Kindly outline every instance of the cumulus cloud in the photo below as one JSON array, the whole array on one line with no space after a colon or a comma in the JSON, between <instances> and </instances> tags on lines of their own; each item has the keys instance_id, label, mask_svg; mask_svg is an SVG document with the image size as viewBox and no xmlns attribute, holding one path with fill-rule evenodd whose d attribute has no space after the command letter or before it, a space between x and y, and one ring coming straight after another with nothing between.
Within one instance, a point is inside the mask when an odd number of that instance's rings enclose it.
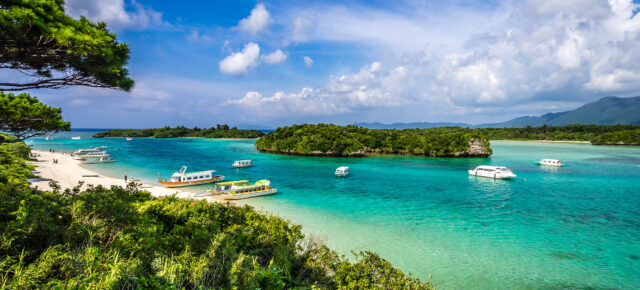
<instances>
[{"instance_id":1,"label":"cumulus cloud","mask_svg":"<svg viewBox=\"0 0 640 290\"><path fill-rule=\"evenodd\" d=\"M270 106L269 114L296 113L300 115L338 115L351 112L402 107L405 113L424 120L432 116L464 116L466 121L472 121L473 116L506 118L497 113L507 109L527 113L569 109L603 95L631 95L640 90L640 56L637 52L640 45L640 17L637 12L640 6L629 0L598 1L594 0L546 1L524 1L516 3L506 1L491 11L454 12L468 17L453 17L466 20L459 25L451 25L450 21L435 14L417 19L388 14L392 12L363 11L359 14L347 9L327 9L325 13L318 15L316 32L304 35L308 41L319 40L370 43L373 48L386 44L400 53L400 58L371 63L357 72L330 78L326 84L313 88L305 88L298 92L278 92L267 97L255 91L227 104L251 108L257 104ZM308 67L313 64L312 59L305 55L304 60ZM423 25L429 21L439 21L432 26ZM387 115L381 115L383 119L398 121Z\"/></svg>"},{"instance_id":2,"label":"cumulus cloud","mask_svg":"<svg viewBox=\"0 0 640 290\"><path fill-rule=\"evenodd\" d=\"M282 50L278 49L276 51L270 54L264 55L263 54L261 58L264 63L271 64L275 64L283 62L287 59L287 56Z\"/></svg>"},{"instance_id":3,"label":"cumulus cloud","mask_svg":"<svg viewBox=\"0 0 640 290\"><path fill-rule=\"evenodd\" d=\"M252 9L250 15L246 18L242 19L238 24L237 28L241 31L246 32L251 34L255 34L261 31L267 27L271 21L269 13L266 9L264 4L259 3Z\"/></svg>"},{"instance_id":4,"label":"cumulus cloud","mask_svg":"<svg viewBox=\"0 0 640 290\"><path fill-rule=\"evenodd\" d=\"M71 16L77 18L84 16L93 21L102 21L117 29L144 29L150 26L159 25L168 25L162 21L162 13L157 12L150 8L138 3L134 0L125 5L125 0L94 0L90 1L82 0L67 0L65 3L65 10Z\"/></svg>"},{"instance_id":5,"label":"cumulus cloud","mask_svg":"<svg viewBox=\"0 0 640 290\"><path fill-rule=\"evenodd\" d=\"M311 68L314 62L309 56L304 56L303 59L305 63L305 65L309 68Z\"/></svg>"},{"instance_id":6,"label":"cumulus cloud","mask_svg":"<svg viewBox=\"0 0 640 290\"><path fill-rule=\"evenodd\" d=\"M258 44L251 42L244 46L243 51L235 52L223 59L219 64L220 72L227 74L240 75L244 75L248 73L250 68L257 66L259 64L260 48Z\"/></svg>"}]
</instances>

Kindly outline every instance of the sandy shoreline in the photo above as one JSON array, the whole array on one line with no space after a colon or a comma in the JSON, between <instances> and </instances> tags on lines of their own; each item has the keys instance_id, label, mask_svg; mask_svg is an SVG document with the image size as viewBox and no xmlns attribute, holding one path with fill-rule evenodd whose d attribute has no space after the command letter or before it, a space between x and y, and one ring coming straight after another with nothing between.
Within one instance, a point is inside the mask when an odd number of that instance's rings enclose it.
<instances>
[{"instance_id":1,"label":"sandy shoreline","mask_svg":"<svg viewBox=\"0 0 640 290\"><path fill-rule=\"evenodd\" d=\"M42 190L51 190L49 184L49 180L53 180L57 181L62 190L75 187L81 181L85 182L83 188L90 184L95 186L100 185L108 188L114 185L118 186L127 187L123 178L114 178L83 167L81 163L72 159L68 153L58 152L52 152L40 150L32 150L32 154L40 154L36 161L31 162L31 164L37 166L34 173L40 179L31 183L31 187L36 187ZM180 198L193 199L204 199L210 202L218 202L222 201L211 196L197 197L193 197L194 193L178 189L167 188L138 181L139 189L150 192L152 196L157 197L175 195ZM83 175L97 175L97 177L83 177ZM59 163L53 163L53 159L57 159ZM129 178L136 178L134 175Z\"/></svg>"}]
</instances>

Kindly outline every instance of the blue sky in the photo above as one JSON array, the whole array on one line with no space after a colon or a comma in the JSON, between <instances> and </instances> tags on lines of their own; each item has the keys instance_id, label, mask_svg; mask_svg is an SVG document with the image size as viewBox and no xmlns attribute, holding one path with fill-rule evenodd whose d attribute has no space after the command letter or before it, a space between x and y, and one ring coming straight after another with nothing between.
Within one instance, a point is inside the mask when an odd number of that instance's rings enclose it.
<instances>
[{"instance_id":1,"label":"blue sky","mask_svg":"<svg viewBox=\"0 0 640 290\"><path fill-rule=\"evenodd\" d=\"M96 21L104 21L131 49L130 72L137 84L130 93L102 89L78 88L30 91L49 104L62 107L64 116L76 128L157 127L167 125L206 126L222 123L270 127L305 122L329 122L343 124L358 122L465 122L476 123L502 121L515 117L571 109L606 95L629 96L640 95L640 19L637 15L638 4L627 0L503 1L234 1L66 0L67 13L75 17L82 15Z\"/></svg>"}]
</instances>

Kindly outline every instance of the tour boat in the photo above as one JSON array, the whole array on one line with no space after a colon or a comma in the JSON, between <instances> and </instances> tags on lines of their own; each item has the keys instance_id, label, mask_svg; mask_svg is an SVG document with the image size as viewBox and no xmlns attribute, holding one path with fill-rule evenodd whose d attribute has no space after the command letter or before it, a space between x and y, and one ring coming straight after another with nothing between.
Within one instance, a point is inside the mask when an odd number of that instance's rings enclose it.
<instances>
[{"instance_id":1,"label":"tour boat","mask_svg":"<svg viewBox=\"0 0 640 290\"><path fill-rule=\"evenodd\" d=\"M80 136L75 136L70 138L73 140L80 140L83 138Z\"/></svg>"},{"instance_id":2,"label":"tour boat","mask_svg":"<svg viewBox=\"0 0 640 290\"><path fill-rule=\"evenodd\" d=\"M89 153L93 153L102 152L102 149L100 148L81 148L83 149L78 149L75 151L71 153L71 155L72 157L85 155Z\"/></svg>"},{"instance_id":3,"label":"tour boat","mask_svg":"<svg viewBox=\"0 0 640 290\"><path fill-rule=\"evenodd\" d=\"M536 162L540 165L549 166L563 167L563 163L560 160L552 159L543 159Z\"/></svg>"},{"instance_id":4,"label":"tour boat","mask_svg":"<svg viewBox=\"0 0 640 290\"><path fill-rule=\"evenodd\" d=\"M343 177L349 175L349 167L345 166L341 166L343 167L338 167L335 172L335 175L338 177Z\"/></svg>"},{"instance_id":5,"label":"tour boat","mask_svg":"<svg viewBox=\"0 0 640 290\"><path fill-rule=\"evenodd\" d=\"M238 181L228 182L216 184L216 188L211 192L219 194L223 200L236 200L267 195L276 194L278 189L270 187L270 180L260 180L252 184L248 184L248 181L244 180Z\"/></svg>"},{"instance_id":6,"label":"tour boat","mask_svg":"<svg viewBox=\"0 0 640 290\"><path fill-rule=\"evenodd\" d=\"M49 135L45 137L45 140L49 141L52 140L52 136L50 135Z\"/></svg>"},{"instance_id":7,"label":"tour boat","mask_svg":"<svg viewBox=\"0 0 640 290\"><path fill-rule=\"evenodd\" d=\"M131 137L126 137L126 139L125 137L126 141L131 141L134 139Z\"/></svg>"},{"instance_id":8,"label":"tour boat","mask_svg":"<svg viewBox=\"0 0 640 290\"><path fill-rule=\"evenodd\" d=\"M252 162L252 160L237 160L239 161L234 161L232 165L235 168L251 167L255 165Z\"/></svg>"},{"instance_id":9,"label":"tour boat","mask_svg":"<svg viewBox=\"0 0 640 290\"><path fill-rule=\"evenodd\" d=\"M85 152L75 153L72 154L72 158L76 160L92 158L90 159L97 159L110 156L107 152L103 151L89 151Z\"/></svg>"},{"instance_id":10,"label":"tour boat","mask_svg":"<svg viewBox=\"0 0 640 290\"><path fill-rule=\"evenodd\" d=\"M214 175L215 170L211 170L186 173L187 166L182 166L181 170L174 173L169 180L163 180L158 172L158 179L160 184L166 187L180 187L196 185L205 184L211 183L224 180L225 177L221 175Z\"/></svg>"},{"instance_id":11,"label":"tour boat","mask_svg":"<svg viewBox=\"0 0 640 290\"><path fill-rule=\"evenodd\" d=\"M105 154L105 155L98 158L82 158L76 159L80 161L80 163L86 164L103 163L108 163L115 162L116 160L108 154Z\"/></svg>"},{"instance_id":12,"label":"tour boat","mask_svg":"<svg viewBox=\"0 0 640 290\"><path fill-rule=\"evenodd\" d=\"M492 178L497 179L508 179L516 176L511 170L506 167L496 166L489 166L483 165L479 166L472 170L469 170L469 175L476 176Z\"/></svg>"}]
</instances>

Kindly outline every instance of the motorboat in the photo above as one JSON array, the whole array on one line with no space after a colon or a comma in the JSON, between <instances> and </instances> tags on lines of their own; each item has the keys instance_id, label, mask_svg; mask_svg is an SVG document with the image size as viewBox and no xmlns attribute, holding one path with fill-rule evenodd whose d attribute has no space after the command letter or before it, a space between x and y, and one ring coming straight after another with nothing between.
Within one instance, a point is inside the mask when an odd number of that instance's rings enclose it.
<instances>
[{"instance_id":1,"label":"motorboat","mask_svg":"<svg viewBox=\"0 0 640 290\"><path fill-rule=\"evenodd\" d=\"M255 165L252 162L252 160L237 160L239 161L234 161L232 165L235 168L251 167Z\"/></svg>"},{"instance_id":2,"label":"motorboat","mask_svg":"<svg viewBox=\"0 0 640 290\"><path fill-rule=\"evenodd\" d=\"M73 157L78 156L82 157L84 155L91 153L95 153L102 152L102 149L98 147L94 148L84 148L78 149L70 154Z\"/></svg>"},{"instance_id":3,"label":"motorboat","mask_svg":"<svg viewBox=\"0 0 640 290\"><path fill-rule=\"evenodd\" d=\"M335 174L338 177L344 177L348 175L349 175L349 167L345 166L341 166L336 169Z\"/></svg>"},{"instance_id":4,"label":"motorboat","mask_svg":"<svg viewBox=\"0 0 640 290\"><path fill-rule=\"evenodd\" d=\"M134 139L131 137L126 137L125 140L127 141L131 141Z\"/></svg>"},{"instance_id":5,"label":"motorboat","mask_svg":"<svg viewBox=\"0 0 640 290\"><path fill-rule=\"evenodd\" d=\"M236 181L221 183L216 184L216 188L211 192L215 194L219 194L223 200L236 200L254 197L269 195L277 193L277 189L270 187L270 180L259 180L253 184L249 184L245 179L240 181Z\"/></svg>"},{"instance_id":6,"label":"motorboat","mask_svg":"<svg viewBox=\"0 0 640 290\"><path fill-rule=\"evenodd\" d=\"M552 159L543 159L536 162L540 165L547 166L563 167L562 166L564 165L560 160Z\"/></svg>"},{"instance_id":7,"label":"motorboat","mask_svg":"<svg viewBox=\"0 0 640 290\"><path fill-rule=\"evenodd\" d=\"M90 151L88 152L74 153L72 154L72 158L76 160L85 159L89 159L89 158L93 159L97 159L110 156L107 152L103 151Z\"/></svg>"},{"instance_id":8,"label":"motorboat","mask_svg":"<svg viewBox=\"0 0 640 290\"><path fill-rule=\"evenodd\" d=\"M470 175L475 176L492 178L497 179L509 179L516 176L511 170L506 167L500 166L492 166L482 165L468 171Z\"/></svg>"},{"instance_id":9,"label":"motorboat","mask_svg":"<svg viewBox=\"0 0 640 290\"><path fill-rule=\"evenodd\" d=\"M158 180L161 185L171 188L176 187L181 187L197 185L212 183L224 180L225 176L219 175L214 175L215 170L211 170L194 172L186 173L187 166L183 166L179 171L174 173L169 180L163 180L158 172Z\"/></svg>"},{"instance_id":10,"label":"motorboat","mask_svg":"<svg viewBox=\"0 0 640 290\"><path fill-rule=\"evenodd\" d=\"M75 136L70 138L73 140L80 140L83 138L80 136Z\"/></svg>"},{"instance_id":11,"label":"motorboat","mask_svg":"<svg viewBox=\"0 0 640 290\"><path fill-rule=\"evenodd\" d=\"M116 162L116 159L115 159L108 154L105 155L98 158L82 158L76 159L80 161L80 163L87 164L103 163L107 163Z\"/></svg>"},{"instance_id":12,"label":"motorboat","mask_svg":"<svg viewBox=\"0 0 640 290\"><path fill-rule=\"evenodd\" d=\"M45 140L49 141L52 140L52 136L51 135L47 135L45 138Z\"/></svg>"}]
</instances>

